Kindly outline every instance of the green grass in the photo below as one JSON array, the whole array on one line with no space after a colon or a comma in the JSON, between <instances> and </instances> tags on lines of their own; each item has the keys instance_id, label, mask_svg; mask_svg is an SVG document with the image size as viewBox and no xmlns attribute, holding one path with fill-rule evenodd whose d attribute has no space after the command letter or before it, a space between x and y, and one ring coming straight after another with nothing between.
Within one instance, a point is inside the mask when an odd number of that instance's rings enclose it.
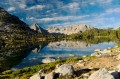
<instances>
[{"instance_id":1,"label":"green grass","mask_svg":"<svg viewBox=\"0 0 120 79\"><path fill-rule=\"evenodd\" d=\"M19 77L21 79L29 79L29 77L36 73L37 72L38 72L42 69L44 68L46 71L46 73L48 73L55 69L56 65L59 64L71 63L74 62L74 63L78 61L79 60L92 60L97 58L94 56L88 56L86 57L75 57L62 59L58 59L54 62L53 62L46 64L42 64L30 67L28 67L14 71L12 70L8 70L1 73L0 76L1 79L4 78L2 79L7 78L5 79L9 78L7 79L12 79L16 77Z\"/></svg>"},{"instance_id":2,"label":"green grass","mask_svg":"<svg viewBox=\"0 0 120 79\"><path fill-rule=\"evenodd\" d=\"M85 56L87 57L82 57L82 60L91 60L99 58L96 56Z\"/></svg>"},{"instance_id":3,"label":"green grass","mask_svg":"<svg viewBox=\"0 0 120 79\"><path fill-rule=\"evenodd\" d=\"M79 60L80 59L82 58L77 57L73 57L73 58L59 59L58 59L54 62L46 64L36 65L37 66L28 67L14 71L10 70L5 71L0 74L1 75L0 78L2 77L6 77L4 78L9 77L7 78L11 79L15 77L19 77L21 79L26 79L33 75L35 73L41 71L39 70L44 68L46 70L46 74L47 73L55 69L55 66L58 64L62 64L66 63L75 62Z\"/></svg>"}]
</instances>

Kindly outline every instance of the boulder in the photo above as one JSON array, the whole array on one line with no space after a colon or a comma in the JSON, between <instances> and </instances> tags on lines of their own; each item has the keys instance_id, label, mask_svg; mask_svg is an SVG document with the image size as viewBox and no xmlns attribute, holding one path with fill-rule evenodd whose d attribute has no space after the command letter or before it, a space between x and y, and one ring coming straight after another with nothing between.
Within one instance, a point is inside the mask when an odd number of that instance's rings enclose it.
<instances>
[{"instance_id":1,"label":"boulder","mask_svg":"<svg viewBox=\"0 0 120 79\"><path fill-rule=\"evenodd\" d=\"M105 49L100 53L111 53L113 51L106 49Z\"/></svg>"},{"instance_id":2,"label":"boulder","mask_svg":"<svg viewBox=\"0 0 120 79\"><path fill-rule=\"evenodd\" d=\"M102 50L98 49L93 50L96 52L100 52Z\"/></svg>"},{"instance_id":3,"label":"boulder","mask_svg":"<svg viewBox=\"0 0 120 79\"><path fill-rule=\"evenodd\" d=\"M96 49L93 51L95 52L90 55L93 56L99 56L97 57L101 56L101 50L100 49Z\"/></svg>"},{"instance_id":4,"label":"boulder","mask_svg":"<svg viewBox=\"0 0 120 79\"><path fill-rule=\"evenodd\" d=\"M120 64L118 64L116 68L117 71L120 72Z\"/></svg>"},{"instance_id":5,"label":"boulder","mask_svg":"<svg viewBox=\"0 0 120 79\"><path fill-rule=\"evenodd\" d=\"M114 70L113 71L109 71L110 74L113 75L115 79L120 79L119 74L120 73Z\"/></svg>"},{"instance_id":6,"label":"boulder","mask_svg":"<svg viewBox=\"0 0 120 79\"><path fill-rule=\"evenodd\" d=\"M50 63L55 61L55 59L49 57L44 59L43 58L42 63Z\"/></svg>"},{"instance_id":7,"label":"boulder","mask_svg":"<svg viewBox=\"0 0 120 79\"><path fill-rule=\"evenodd\" d=\"M95 56L100 57L102 55L101 52L95 52L91 54L91 56Z\"/></svg>"},{"instance_id":8,"label":"boulder","mask_svg":"<svg viewBox=\"0 0 120 79\"><path fill-rule=\"evenodd\" d=\"M41 75L38 73L30 77L30 79L41 79Z\"/></svg>"},{"instance_id":9,"label":"boulder","mask_svg":"<svg viewBox=\"0 0 120 79\"><path fill-rule=\"evenodd\" d=\"M120 54L117 55L117 60L120 60Z\"/></svg>"},{"instance_id":10,"label":"boulder","mask_svg":"<svg viewBox=\"0 0 120 79\"><path fill-rule=\"evenodd\" d=\"M83 60L79 60L77 64L79 66L85 66L85 62Z\"/></svg>"},{"instance_id":11,"label":"boulder","mask_svg":"<svg viewBox=\"0 0 120 79\"><path fill-rule=\"evenodd\" d=\"M101 69L97 71L90 75L91 76L87 79L116 79L104 68L102 69Z\"/></svg>"},{"instance_id":12,"label":"boulder","mask_svg":"<svg viewBox=\"0 0 120 79\"><path fill-rule=\"evenodd\" d=\"M57 63L56 68L59 68L61 65L62 64L58 64Z\"/></svg>"},{"instance_id":13,"label":"boulder","mask_svg":"<svg viewBox=\"0 0 120 79\"><path fill-rule=\"evenodd\" d=\"M96 49L94 53L91 54L91 56L98 56L99 57L106 54L110 54L112 51L113 50L105 49L102 51L100 49Z\"/></svg>"},{"instance_id":14,"label":"boulder","mask_svg":"<svg viewBox=\"0 0 120 79\"><path fill-rule=\"evenodd\" d=\"M72 65L68 64L64 64L62 65L58 68L55 70L55 72L60 74L63 75L74 75L74 69Z\"/></svg>"},{"instance_id":15,"label":"boulder","mask_svg":"<svg viewBox=\"0 0 120 79\"><path fill-rule=\"evenodd\" d=\"M52 72L50 73L46 75L45 74L45 79L54 79L55 73L56 72Z\"/></svg>"}]
</instances>

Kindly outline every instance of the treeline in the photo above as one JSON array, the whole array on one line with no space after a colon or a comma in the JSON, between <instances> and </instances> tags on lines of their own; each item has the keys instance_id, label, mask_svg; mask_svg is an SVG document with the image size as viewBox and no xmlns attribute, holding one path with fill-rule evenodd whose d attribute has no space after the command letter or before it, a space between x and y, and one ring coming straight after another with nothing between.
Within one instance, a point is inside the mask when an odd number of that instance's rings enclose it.
<instances>
[{"instance_id":1,"label":"treeline","mask_svg":"<svg viewBox=\"0 0 120 79\"><path fill-rule=\"evenodd\" d=\"M86 30L86 31L75 34L68 35L67 38L68 39L84 39L97 38L101 37L108 38L112 38L110 39L115 38L120 39L120 29L114 30L103 29L91 28L93 29Z\"/></svg>"}]
</instances>

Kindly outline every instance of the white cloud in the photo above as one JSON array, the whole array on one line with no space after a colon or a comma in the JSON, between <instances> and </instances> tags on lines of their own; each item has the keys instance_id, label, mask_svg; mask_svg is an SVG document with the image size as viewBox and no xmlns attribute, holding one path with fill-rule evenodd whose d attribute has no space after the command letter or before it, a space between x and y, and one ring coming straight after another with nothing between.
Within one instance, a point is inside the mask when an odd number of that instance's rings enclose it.
<instances>
[{"instance_id":1,"label":"white cloud","mask_svg":"<svg viewBox=\"0 0 120 79\"><path fill-rule=\"evenodd\" d=\"M25 19L30 20L34 20L36 18L32 17L28 17Z\"/></svg>"},{"instance_id":2,"label":"white cloud","mask_svg":"<svg viewBox=\"0 0 120 79\"><path fill-rule=\"evenodd\" d=\"M96 14L93 15L91 16L99 18L104 17L110 15L114 16L113 15L113 14L118 13L120 13L120 8L116 7L118 8L113 8L105 9L107 10L99 14Z\"/></svg>"},{"instance_id":3,"label":"white cloud","mask_svg":"<svg viewBox=\"0 0 120 79\"><path fill-rule=\"evenodd\" d=\"M91 5L95 5L97 3L93 2L88 3Z\"/></svg>"},{"instance_id":4,"label":"white cloud","mask_svg":"<svg viewBox=\"0 0 120 79\"><path fill-rule=\"evenodd\" d=\"M106 6L106 4L108 4L112 3L112 0L86 0L82 1L80 1L76 2L83 6L88 6L88 4L93 5L97 5Z\"/></svg>"},{"instance_id":5,"label":"white cloud","mask_svg":"<svg viewBox=\"0 0 120 79\"><path fill-rule=\"evenodd\" d=\"M85 2L92 4L90 3L94 4L96 3L99 4L107 4L112 3L112 0L90 0L87 2L87 1Z\"/></svg>"},{"instance_id":6,"label":"white cloud","mask_svg":"<svg viewBox=\"0 0 120 79\"><path fill-rule=\"evenodd\" d=\"M17 8L13 7L10 7L6 10L10 12L15 10Z\"/></svg>"},{"instance_id":7,"label":"white cloud","mask_svg":"<svg viewBox=\"0 0 120 79\"><path fill-rule=\"evenodd\" d=\"M26 5L24 4L19 4L19 7L22 8L26 8Z\"/></svg>"},{"instance_id":8,"label":"white cloud","mask_svg":"<svg viewBox=\"0 0 120 79\"><path fill-rule=\"evenodd\" d=\"M97 0L98 3L107 4L112 2L112 0Z\"/></svg>"},{"instance_id":9,"label":"white cloud","mask_svg":"<svg viewBox=\"0 0 120 79\"><path fill-rule=\"evenodd\" d=\"M48 18L38 18L32 17L28 17L25 19L32 22L43 23L47 23L52 21L56 22L54 21L62 21L67 23L68 22L72 22L74 25L75 20L78 21L79 21L87 17L89 17L89 15L86 15L82 16L61 16ZM74 21L74 22L73 23L73 21ZM54 24L54 23L53 22L53 24ZM67 24L66 23L66 25L67 25ZM59 26L60 26L60 25L59 24Z\"/></svg>"},{"instance_id":10,"label":"white cloud","mask_svg":"<svg viewBox=\"0 0 120 79\"><path fill-rule=\"evenodd\" d=\"M90 20L77 20L79 21L68 22L70 21L62 23L50 24L49 27L54 26L60 27L61 28L65 26L69 26L82 24L88 24L89 26L90 22L93 22Z\"/></svg>"},{"instance_id":11,"label":"white cloud","mask_svg":"<svg viewBox=\"0 0 120 79\"><path fill-rule=\"evenodd\" d=\"M73 2L75 3L70 3L64 7L71 9L79 8L79 3Z\"/></svg>"},{"instance_id":12,"label":"white cloud","mask_svg":"<svg viewBox=\"0 0 120 79\"><path fill-rule=\"evenodd\" d=\"M37 5L30 7L25 10L32 10L37 9L41 9L45 8L45 5Z\"/></svg>"},{"instance_id":13,"label":"white cloud","mask_svg":"<svg viewBox=\"0 0 120 79\"><path fill-rule=\"evenodd\" d=\"M61 21L74 20L82 19L89 16L90 15L85 15L83 16L60 16L49 18L42 18L38 20L44 22L53 21Z\"/></svg>"},{"instance_id":14,"label":"white cloud","mask_svg":"<svg viewBox=\"0 0 120 79\"><path fill-rule=\"evenodd\" d=\"M70 3L66 5L60 7L65 11L66 11L70 13L74 13L78 11L79 11L80 8L79 3L73 2L74 3Z\"/></svg>"},{"instance_id":15,"label":"white cloud","mask_svg":"<svg viewBox=\"0 0 120 79\"><path fill-rule=\"evenodd\" d=\"M120 13L120 8L116 7L118 8L111 8L106 11L106 13Z\"/></svg>"}]
</instances>

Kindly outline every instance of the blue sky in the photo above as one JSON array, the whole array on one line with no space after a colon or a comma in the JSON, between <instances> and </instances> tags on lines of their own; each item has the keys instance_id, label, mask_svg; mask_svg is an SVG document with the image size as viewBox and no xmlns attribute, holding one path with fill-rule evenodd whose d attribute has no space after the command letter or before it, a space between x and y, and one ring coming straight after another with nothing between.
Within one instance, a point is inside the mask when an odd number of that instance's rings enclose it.
<instances>
[{"instance_id":1,"label":"blue sky","mask_svg":"<svg viewBox=\"0 0 120 79\"><path fill-rule=\"evenodd\" d=\"M116 27L120 26L120 0L0 0L0 7L4 8L6 10L10 13L17 16L22 20L28 24L29 25L33 24L34 23L38 23L41 27L46 28L53 26L63 27L66 26L82 24L88 24L92 26L93 27L101 28Z\"/></svg>"}]
</instances>

